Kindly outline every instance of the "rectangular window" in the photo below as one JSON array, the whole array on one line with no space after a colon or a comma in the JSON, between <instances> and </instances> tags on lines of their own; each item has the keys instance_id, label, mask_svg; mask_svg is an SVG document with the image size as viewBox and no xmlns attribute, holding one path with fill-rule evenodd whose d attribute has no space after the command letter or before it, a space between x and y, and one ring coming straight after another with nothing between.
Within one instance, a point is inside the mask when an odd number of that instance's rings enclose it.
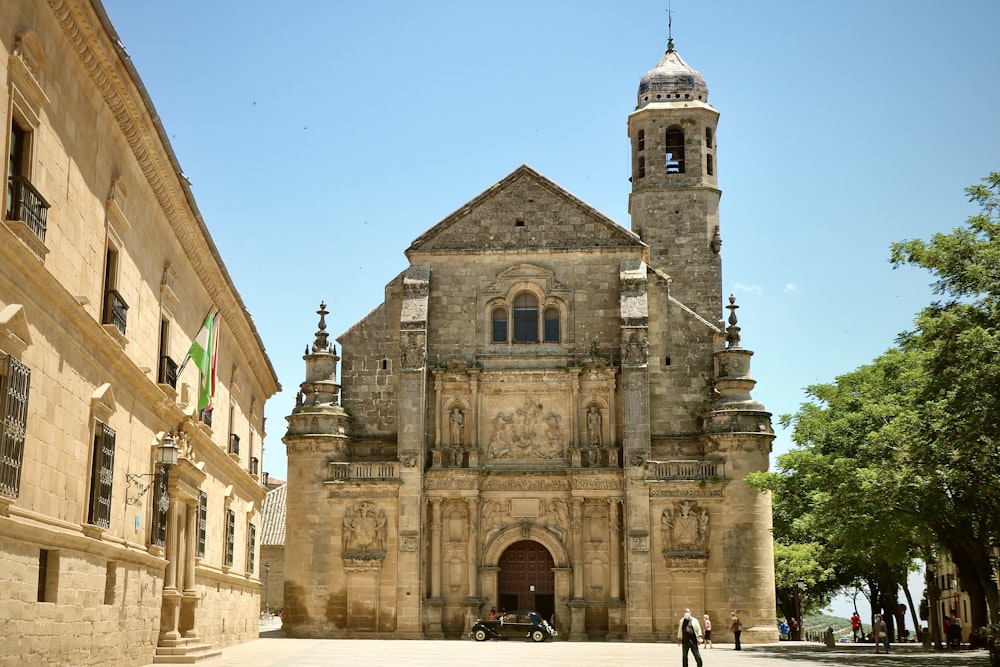
<instances>
[{"instance_id":1,"label":"rectangular window","mask_svg":"<svg viewBox=\"0 0 1000 667\"><path fill-rule=\"evenodd\" d=\"M207 524L207 492L201 491L199 497L198 535L198 542L197 546L196 557L204 559L206 546Z\"/></svg>"},{"instance_id":2,"label":"rectangular window","mask_svg":"<svg viewBox=\"0 0 1000 667\"><path fill-rule=\"evenodd\" d=\"M88 513L88 523L106 528L110 526L111 507L114 469L115 443L116 432L105 424L98 422L94 440L89 506Z\"/></svg>"},{"instance_id":3,"label":"rectangular window","mask_svg":"<svg viewBox=\"0 0 1000 667\"><path fill-rule=\"evenodd\" d=\"M109 242L106 253L104 292L104 300L102 316L102 324L113 325L124 336L126 332L128 306L117 289L119 255L117 249Z\"/></svg>"},{"instance_id":4,"label":"rectangular window","mask_svg":"<svg viewBox=\"0 0 1000 667\"><path fill-rule=\"evenodd\" d=\"M176 389L177 373L178 367L176 363L169 355L169 345L170 321L167 319L161 319L158 354L159 363L158 378L157 383L167 385Z\"/></svg>"},{"instance_id":5,"label":"rectangular window","mask_svg":"<svg viewBox=\"0 0 1000 667\"><path fill-rule=\"evenodd\" d=\"M117 567L117 563L113 561L109 561L106 566L106 576L104 602L105 605L113 605L115 601L116 593Z\"/></svg>"},{"instance_id":6,"label":"rectangular window","mask_svg":"<svg viewBox=\"0 0 1000 667\"><path fill-rule=\"evenodd\" d=\"M153 501L150 537L151 544L162 548L166 548L167 532L167 525L169 510L169 489L168 484L169 480L168 473L163 467L158 466L153 483Z\"/></svg>"},{"instance_id":7,"label":"rectangular window","mask_svg":"<svg viewBox=\"0 0 1000 667\"><path fill-rule=\"evenodd\" d=\"M249 522L248 529L247 558L247 562L246 573L253 573L255 565L255 551L256 529L255 525Z\"/></svg>"},{"instance_id":8,"label":"rectangular window","mask_svg":"<svg viewBox=\"0 0 1000 667\"><path fill-rule=\"evenodd\" d=\"M42 549L39 551L37 592L37 602L57 603L58 597L59 571L59 551Z\"/></svg>"},{"instance_id":9,"label":"rectangular window","mask_svg":"<svg viewBox=\"0 0 1000 667\"><path fill-rule=\"evenodd\" d=\"M226 509L226 535L225 558L224 565L232 568L234 560L235 530L235 512L230 509Z\"/></svg>"},{"instance_id":10,"label":"rectangular window","mask_svg":"<svg viewBox=\"0 0 1000 667\"><path fill-rule=\"evenodd\" d=\"M0 407L2 408L0 428L0 495L17 498L19 494L25 440L31 370L15 358L9 356L0 362Z\"/></svg>"}]
</instances>

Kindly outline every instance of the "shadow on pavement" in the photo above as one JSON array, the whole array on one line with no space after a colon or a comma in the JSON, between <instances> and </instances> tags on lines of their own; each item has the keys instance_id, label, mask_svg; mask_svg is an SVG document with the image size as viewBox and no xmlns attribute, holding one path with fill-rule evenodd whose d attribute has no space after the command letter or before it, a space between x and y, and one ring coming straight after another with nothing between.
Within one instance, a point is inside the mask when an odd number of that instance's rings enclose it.
<instances>
[{"instance_id":1,"label":"shadow on pavement","mask_svg":"<svg viewBox=\"0 0 1000 667\"><path fill-rule=\"evenodd\" d=\"M828 648L819 644L787 642L781 644L762 646L744 646L744 653L748 658L793 660L805 663L849 665L856 667L883 667L897 665L919 665L929 667L989 667L989 656L985 650L925 651L919 644L904 644L893 646L888 654L884 652L876 654L872 644L856 645L839 645L835 648Z\"/></svg>"}]
</instances>

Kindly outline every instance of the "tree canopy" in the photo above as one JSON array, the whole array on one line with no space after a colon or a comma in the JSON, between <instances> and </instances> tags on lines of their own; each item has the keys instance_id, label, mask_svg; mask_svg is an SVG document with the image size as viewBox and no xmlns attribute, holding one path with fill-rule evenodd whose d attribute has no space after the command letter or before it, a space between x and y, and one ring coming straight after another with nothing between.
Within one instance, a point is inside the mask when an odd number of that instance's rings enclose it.
<instances>
[{"instance_id":1,"label":"tree canopy","mask_svg":"<svg viewBox=\"0 0 1000 667\"><path fill-rule=\"evenodd\" d=\"M836 378L834 382L807 387L807 400L794 415L782 416L782 423L793 428L794 449L778 458L775 472L753 475L749 481L758 488L773 491L779 602L788 598L788 585L810 569L801 563L803 554L814 562L814 587L820 597L863 581L871 593L873 610L883 610L890 622L896 609L896 592L916 558L936 550L945 550L957 566L962 587L970 594L973 625L986 625L987 607L1000 618L996 581L991 563L992 547L1000 544L1000 305L1000 173L994 172L966 192L980 210L962 227L933 236L930 241L908 240L892 244L891 260L895 266L912 264L935 274L934 291L943 298L918 313L912 329L901 334L895 346L870 363Z\"/></svg>"}]
</instances>

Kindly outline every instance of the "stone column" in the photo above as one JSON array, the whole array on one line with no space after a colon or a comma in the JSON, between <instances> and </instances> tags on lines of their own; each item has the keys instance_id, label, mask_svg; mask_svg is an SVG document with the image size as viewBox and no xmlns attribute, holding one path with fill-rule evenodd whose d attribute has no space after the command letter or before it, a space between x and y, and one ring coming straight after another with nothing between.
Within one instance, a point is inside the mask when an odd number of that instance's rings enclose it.
<instances>
[{"instance_id":1,"label":"stone column","mask_svg":"<svg viewBox=\"0 0 1000 667\"><path fill-rule=\"evenodd\" d=\"M584 577L584 566L582 532L584 498L574 497L571 502L573 590L573 594L570 604L571 609L570 640L581 641L586 639L585 624Z\"/></svg>"},{"instance_id":2,"label":"stone column","mask_svg":"<svg viewBox=\"0 0 1000 667\"><path fill-rule=\"evenodd\" d=\"M182 505L182 512L186 514L184 585L184 591L192 593L196 591L196 580L195 565L198 529L198 507L185 504Z\"/></svg>"},{"instance_id":3,"label":"stone column","mask_svg":"<svg viewBox=\"0 0 1000 667\"><path fill-rule=\"evenodd\" d=\"M431 588L430 597L427 603L427 618L426 637L433 639L443 638L442 621L443 601L441 597L442 556L442 497L433 497L429 499L431 504L430 565L430 578Z\"/></svg>"},{"instance_id":4,"label":"stone column","mask_svg":"<svg viewBox=\"0 0 1000 667\"><path fill-rule=\"evenodd\" d=\"M196 611L199 600L196 584L196 576L195 565L198 530L198 506L182 503L181 512L185 516L186 522L184 533L184 590L181 598L180 629L184 638L195 638L199 637L196 625Z\"/></svg>"},{"instance_id":5,"label":"stone column","mask_svg":"<svg viewBox=\"0 0 1000 667\"><path fill-rule=\"evenodd\" d=\"M441 562L442 546L442 498L438 497L429 498L431 505L431 538L430 542L431 550L430 566L431 598L440 598L441 592L442 560Z\"/></svg>"},{"instance_id":6,"label":"stone column","mask_svg":"<svg viewBox=\"0 0 1000 667\"><path fill-rule=\"evenodd\" d=\"M610 596L612 600L620 600L620 531L619 512L620 498L608 498L609 514L609 563L610 573L609 582Z\"/></svg>"},{"instance_id":7,"label":"stone column","mask_svg":"<svg viewBox=\"0 0 1000 667\"><path fill-rule=\"evenodd\" d=\"M479 558L478 554L479 532L479 509L480 499L477 497L470 497L466 499L468 507L469 517L468 542L468 584L469 588L468 593L469 597L479 597L479 592L477 587Z\"/></svg>"},{"instance_id":8,"label":"stone column","mask_svg":"<svg viewBox=\"0 0 1000 667\"><path fill-rule=\"evenodd\" d=\"M181 526L179 511L182 504L177 498L171 495L169 502L167 529L167 551L166 556L168 561L164 579L164 589L162 595L160 636L161 642L175 642L181 639L179 628L180 593L177 588L179 548L179 542Z\"/></svg>"},{"instance_id":9,"label":"stone column","mask_svg":"<svg viewBox=\"0 0 1000 667\"><path fill-rule=\"evenodd\" d=\"M621 533L620 512L621 498L609 498L609 571L609 639L620 639L624 633L623 606L621 602Z\"/></svg>"},{"instance_id":10,"label":"stone column","mask_svg":"<svg viewBox=\"0 0 1000 667\"><path fill-rule=\"evenodd\" d=\"M442 384L439 373L435 372L434 390L435 394L435 426L434 449L440 449L442 445L442 413L443 409Z\"/></svg>"}]
</instances>

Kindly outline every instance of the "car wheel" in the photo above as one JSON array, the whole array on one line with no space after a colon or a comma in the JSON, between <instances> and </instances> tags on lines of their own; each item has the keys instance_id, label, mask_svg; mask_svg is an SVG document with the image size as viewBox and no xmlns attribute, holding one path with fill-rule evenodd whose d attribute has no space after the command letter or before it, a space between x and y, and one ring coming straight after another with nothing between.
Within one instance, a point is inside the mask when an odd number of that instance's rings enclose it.
<instances>
[{"instance_id":1,"label":"car wheel","mask_svg":"<svg viewBox=\"0 0 1000 667\"><path fill-rule=\"evenodd\" d=\"M477 629L474 634L475 641L484 641L488 638L486 632L482 629Z\"/></svg>"},{"instance_id":2,"label":"car wheel","mask_svg":"<svg viewBox=\"0 0 1000 667\"><path fill-rule=\"evenodd\" d=\"M535 642L543 642L546 638L544 633L540 630L534 630L531 634L531 639Z\"/></svg>"}]
</instances>

